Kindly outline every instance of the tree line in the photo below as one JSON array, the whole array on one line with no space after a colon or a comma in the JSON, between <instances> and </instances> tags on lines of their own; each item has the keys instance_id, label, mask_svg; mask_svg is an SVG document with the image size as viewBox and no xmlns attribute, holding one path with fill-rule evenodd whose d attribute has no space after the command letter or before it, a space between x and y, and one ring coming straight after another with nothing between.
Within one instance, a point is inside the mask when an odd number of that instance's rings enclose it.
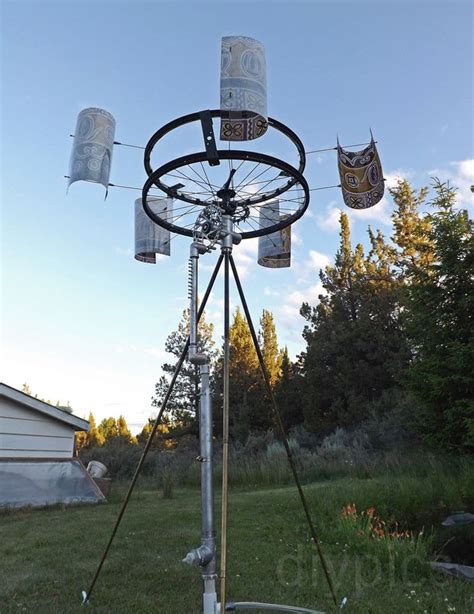
<instances>
[{"instance_id":1,"label":"tree line","mask_svg":"<svg viewBox=\"0 0 474 614\"><path fill-rule=\"evenodd\" d=\"M340 245L333 264L319 274L325 291L317 306L303 305L301 312L306 321L303 335L307 345L296 366L296 374L302 389L302 419L313 431L327 431L339 426L350 426L361 422L372 414L383 414L404 404L410 408L405 414L405 421L425 442L435 447L453 451L472 450L474 442L473 361L473 340L472 336L474 251L472 221L465 210L456 208L456 191L448 184L434 179L432 197L428 202L428 189L414 190L407 181L400 181L390 192L394 200L393 233L388 239L379 231L368 230L370 248L366 254L361 244L352 247L348 215L341 214Z\"/></svg>"},{"instance_id":2,"label":"tree line","mask_svg":"<svg viewBox=\"0 0 474 614\"><path fill-rule=\"evenodd\" d=\"M340 242L332 264L318 272L323 290L316 305L303 304L300 312L305 322L303 332L305 349L293 362L286 348L279 347L273 314L264 309L259 322L259 339L264 359L286 429L302 428L321 437L340 427L355 429L369 419L377 419L382 426L395 418L427 445L455 452L466 452L474 449L473 352L472 334L474 253L473 224L467 212L456 205L456 190L447 183L433 180L432 189L414 189L405 179L389 190L394 202L391 235L387 237L379 230L367 227L368 248L352 244L349 216L340 213ZM248 325L238 308L234 313L230 329L230 387L231 435L236 440L245 442L250 433L273 429L271 410ZM165 422L160 428L160 440L171 447L184 436L195 437L198 432L199 377L195 367L186 361L168 404ZM202 349L210 356L216 435L221 433L222 405L222 350L213 339L214 326L202 317L198 332ZM143 443L151 432L152 418L134 440L121 416L115 425L112 418L101 422L97 428L92 421L86 445L101 445L109 439L120 438L130 443ZM185 311L177 329L167 337L165 349L176 360L189 334L189 312ZM157 407L161 405L174 369L174 361L162 365L163 375L156 384L152 404Z\"/></svg>"}]
</instances>

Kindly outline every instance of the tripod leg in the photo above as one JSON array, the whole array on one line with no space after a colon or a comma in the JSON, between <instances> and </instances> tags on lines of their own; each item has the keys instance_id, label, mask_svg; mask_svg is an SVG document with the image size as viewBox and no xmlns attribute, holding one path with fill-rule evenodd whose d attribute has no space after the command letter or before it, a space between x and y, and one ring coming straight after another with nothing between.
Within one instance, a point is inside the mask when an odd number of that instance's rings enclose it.
<instances>
[{"instance_id":1,"label":"tripod leg","mask_svg":"<svg viewBox=\"0 0 474 614\"><path fill-rule=\"evenodd\" d=\"M150 434L139 461L120 511L108 542L91 584L88 592L83 591L83 604L88 602L107 556L125 511L133 491L144 462L164 413L169 399L173 390L175 383L187 354L189 347L190 341L189 337L182 351L179 359L176 365L174 373ZM205 307L221 265L224 256L221 254L217 262L199 309L197 319L198 322L204 311Z\"/></svg>"},{"instance_id":2,"label":"tripod leg","mask_svg":"<svg viewBox=\"0 0 474 614\"><path fill-rule=\"evenodd\" d=\"M226 570L227 548L227 529L228 507L228 486L229 442L229 315L230 308L229 297L229 267L230 255L226 250L225 254L224 269L225 273L224 280L224 346L223 369L223 445L222 452L223 456L222 463L222 497L221 520L221 539L220 562L220 594L221 612L225 612L226 594Z\"/></svg>"},{"instance_id":3,"label":"tripod leg","mask_svg":"<svg viewBox=\"0 0 474 614\"><path fill-rule=\"evenodd\" d=\"M269 376L263 358L246 300L234 261L232 255L229 255L230 263L250 331L258 358L269 396L271 401L274 418L282 439L295 482L308 524L309 529L317 550L335 605L338 605L334 589L327 565L320 546L315 527L310 513L309 508L296 467L285 430L271 385Z\"/></svg>"}]
</instances>

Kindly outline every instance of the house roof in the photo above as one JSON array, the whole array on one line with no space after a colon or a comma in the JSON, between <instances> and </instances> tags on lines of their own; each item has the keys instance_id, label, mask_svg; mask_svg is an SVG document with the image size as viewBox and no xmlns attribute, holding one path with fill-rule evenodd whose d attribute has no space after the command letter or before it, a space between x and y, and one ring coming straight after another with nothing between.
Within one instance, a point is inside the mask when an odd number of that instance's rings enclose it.
<instances>
[{"instance_id":1,"label":"house roof","mask_svg":"<svg viewBox=\"0 0 474 614\"><path fill-rule=\"evenodd\" d=\"M54 406L31 396L3 383L0 383L0 397L5 397L31 409L67 424L74 428L77 431L89 431L89 422Z\"/></svg>"}]
</instances>

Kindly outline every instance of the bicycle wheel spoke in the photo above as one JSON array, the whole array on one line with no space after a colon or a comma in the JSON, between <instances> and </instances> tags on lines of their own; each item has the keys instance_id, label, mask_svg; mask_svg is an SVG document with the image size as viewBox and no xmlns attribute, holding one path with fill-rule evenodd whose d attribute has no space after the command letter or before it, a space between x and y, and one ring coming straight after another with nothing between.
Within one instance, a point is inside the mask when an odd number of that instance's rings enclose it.
<instances>
[{"instance_id":1,"label":"bicycle wheel spoke","mask_svg":"<svg viewBox=\"0 0 474 614\"><path fill-rule=\"evenodd\" d=\"M248 218L244 221L246 221L251 228L253 231L259 230L258 224L257 226L255 226L250 222L250 218ZM271 237L270 234L267 234L266 237L274 247L277 247L277 245Z\"/></svg>"},{"instance_id":2,"label":"bicycle wheel spoke","mask_svg":"<svg viewBox=\"0 0 474 614\"><path fill-rule=\"evenodd\" d=\"M222 215L231 215L237 231L245 238L255 237L272 234L287 226L286 218L296 221L306 209L309 197L308 186L300 172L284 162L270 156L248 151L233 151L228 147L220 152L221 164L213 166L207 164L206 153L191 154L165 164L151 175L147 185L151 182L176 201L169 218L162 217L162 225L171 231L193 237L193 228L198 216L207 207L211 205L221 210ZM278 203L278 209L272 212L270 203ZM220 192L228 183L229 195ZM180 182L179 187L171 185L171 181ZM295 186L291 194L286 193ZM164 178L170 185L164 184ZM275 244L273 237L270 241Z\"/></svg>"},{"instance_id":3,"label":"bicycle wheel spoke","mask_svg":"<svg viewBox=\"0 0 474 614\"><path fill-rule=\"evenodd\" d=\"M235 188L235 190L239 190L238 189L245 180L262 164L259 162L258 161L255 165L244 178L244 179L240 181L240 182Z\"/></svg>"},{"instance_id":4,"label":"bicycle wheel spoke","mask_svg":"<svg viewBox=\"0 0 474 614\"><path fill-rule=\"evenodd\" d=\"M172 220L167 220L174 224L176 224L177 221L190 214L197 211L198 209L202 211L202 207L199 205L195 205L195 206L190 208L189 210L175 218L170 219Z\"/></svg>"},{"instance_id":5,"label":"bicycle wheel spoke","mask_svg":"<svg viewBox=\"0 0 474 614\"><path fill-rule=\"evenodd\" d=\"M194 184L199 185L199 187L203 188L207 188L207 184L204 180L201 182L195 179L188 176L180 170L176 169L176 172L180 173L179 175L175 175L170 173L166 173L168 176L179 179L185 179L189 181ZM205 193L208 193L208 189L207 192Z\"/></svg>"},{"instance_id":6,"label":"bicycle wheel spoke","mask_svg":"<svg viewBox=\"0 0 474 614\"><path fill-rule=\"evenodd\" d=\"M252 185L252 182L259 177L260 177L267 172L273 167L270 166L268 166L251 180L249 183L244 186L245 187L248 185ZM244 180L237 186L238 187L242 184ZM257 166L262 165L259 162ZM246 178L247 180L248 176L246 176Z\"/></svg>"},{"instance_id":7,"label":"bicycle wheel spoke","mask_svg":"<svg viewBox=\"0 0 474 614\"><path fill-rule=\"evenodd\" d=\"M173 207L172 212L173 213L186 209L190 209L190 205L188 204L181 207ZM201 209L203 208L202 205L195 205L195 207L201 207Z\"/></svg>"}]
</instances>

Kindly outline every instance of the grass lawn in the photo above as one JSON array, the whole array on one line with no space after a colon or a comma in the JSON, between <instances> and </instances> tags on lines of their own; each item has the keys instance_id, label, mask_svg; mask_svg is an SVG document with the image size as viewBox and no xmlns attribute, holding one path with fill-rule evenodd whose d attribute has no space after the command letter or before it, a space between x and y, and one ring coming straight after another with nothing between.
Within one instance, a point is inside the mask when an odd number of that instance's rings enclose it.
<instances>
[{"instance_id":1,"label":"grass lawn","mask_svg":"<svg viewBox=\"0 0 474 614\"><path fill-rule=\"evenodd\" d=\"M305 486L312 507L339 599L347 595L348 601L345 611L354 613L455 612L466 614L474 611L473 584L432 573L426 562L431 537L422 514L415 514L406 521L419 528L421 522L426 528L422 537L375 540L357 530L358 526L342 522L340 512L344 505L355 502L359 510L374 505L382 518L407 519L404 509L415 509L414 497L422 498L428 482L423 480L400 499L401 483L380 479L360 480L345 479ZM199 545L200 521L200 496L197 490L177 489L173 499L164 501L160 492L141 486L132 499L86 611L97 613L200 613L201 585L199 570L185 565L180 561L190 548ZM87 589L115 520L124 491L117 487L110 502L99 506L17 511L0 514L0 612L85 612L80 605L81 591ZM318 559L311 544L295 488L284 487L275 489L234 490L230 497L230 506L228 590L230 599L277 602L334 611ZM438 500L432 484L430 490L432 500Z\"/></svg>"}]
</instances>

